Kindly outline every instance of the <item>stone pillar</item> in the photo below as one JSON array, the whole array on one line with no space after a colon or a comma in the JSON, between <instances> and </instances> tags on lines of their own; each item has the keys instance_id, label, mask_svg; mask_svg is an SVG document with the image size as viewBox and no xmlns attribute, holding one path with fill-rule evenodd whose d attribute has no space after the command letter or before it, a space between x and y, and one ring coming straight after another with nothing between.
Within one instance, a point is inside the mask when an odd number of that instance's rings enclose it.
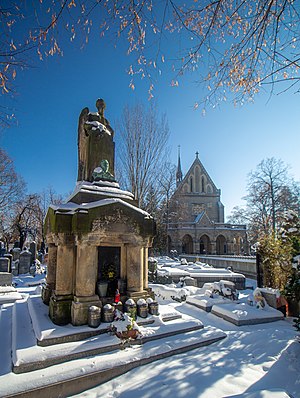
<instances>
[{"instance_id":1,"label":"stone pillar","mask_svg":"<svg viewBox=\"0 0 300 398\"><path fill-rule=\"evenodd\" d=\"M195 240L194 243L194 254L200 254L200 242L199 240Z\"/></svg>"},{"instance_id":2,"label":"stone pillar","mask_svg":"<svg viewBox=\"0 0 300 398\"><path fill-rule=\"evenodd\" d=\"M127 247L124 245L122 245L121 248L121 259L120 268L121 266L120 275L121 279L122 279L126 280L127 276Z\"/></svg>"},{"instance_id":3,"label":"stone pillar","mask_svg":"<svg viewBox=\"0 0 300 398\"><path fill-rule=\"evenodd\" d=\"M127 248L127 292L129 296L132 296L132 293L143 292L143 248L139 246L128 245Z\"/></svg>"},{"instance_id":4,"label":"stone pillar","mask_svg":"<svg viewBox=\"0 0 300 398\"><path fill-rule=\"evenodd\" d=\"M101 307L101 302L97 294L95 294L98 268L98 250L97 246L79 243L77 247L76 274L74 293L74 301L72 302L71 313L72 324L76 326L83 325L88 323L88 308L93 305Z\"/></svg>"},{"instance_id":5,"label":"stone pillar","mask_svg":"<svg viewBox=\"0 0 300 398\"><path fill-rule=\"evenodd\" d=\"M56 276L55 291L56 295L73 295L73 280L75 268L74 249L74 245L68 245L60 244L57 248L57 255Z\"/></svg>"},{"instance_id":6,"label":"stone pillar","mask_svg":"<svg viewBox=\"0 0 300 398\"><path fill-rule=\"evenodd\" d=\"M213 241L212 239L211 244L211 254L214 255L216 254L216 241Z\"/></svg>"},{"instance_id":7,"label":"stone pillar","mask_svg":"<svg viewBox=\"0 0 300 398\"><path fill-rule=\"evenodd\" d=\"M74 246L71 244L60 243L57 248L56 280L55 285L55 289L52 293L49 304L49 315L54 324L61 325L68 324L71 320L71 305L73 297L73 281L75 268L74 253Z\"/></svg>"},{"instance_id":8,"label":"stone pillar","mask_svg":"<svg viewBox=\"0 0 300 398\"><path fill-rule=\"evenodd\" d=\"M148 249L149 248L145 247L143 249L144 256L143 257L143 275L144 279L143 284L144 289L148 289Z\"/></svg>"},{"instance_id":9,"label":"stone pillar","mask_svg":"<svg viewBox=\"0 0 300 398\"><path fill-rule=\"evenodd\" d=\"M232 254L234 253L233 246L234 248L234 243L229 241L227 242L226 243L227 249L227 253L224 254Z\"/></svg>"},{"instance_id":10,"label":"stone pillar","mask_svg":"<svg viewBox=\"0 0 300 398\"><path fill-rule=\"evenodd\" d=\"M49 303L52 292L55 288L56 276L57 254L57 246L54 244L50 243L48 246L48 260L47 271L46 284L47 285L43 286L42 293L42 299L44 303L44 304L49 305Z\"/></svg>"}]
</instances>

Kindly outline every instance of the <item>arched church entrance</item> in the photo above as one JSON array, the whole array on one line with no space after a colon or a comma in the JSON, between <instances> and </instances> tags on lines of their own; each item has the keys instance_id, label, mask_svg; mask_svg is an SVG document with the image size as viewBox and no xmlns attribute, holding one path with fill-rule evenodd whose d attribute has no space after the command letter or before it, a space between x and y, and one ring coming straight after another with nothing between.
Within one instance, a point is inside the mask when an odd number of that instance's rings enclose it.
<instances>
[{"instance_id":1,"label":"arched church entrance","mask_svg":"<svg viewBox=\"0 0 300 398\"><path fill-rule=\"evenodd\" d=\"M193 252L193 241L191 236L187 234L183 237L182 242L182 253L187 254L192 254Z\"/></svg>"},{"instance_id":2,"label":"arched church entrance","mask_svg":"<svg viewBox=\"0 0 300 398\"><path fill-rule=\"evenodd\" d=\"M201 236L200 241L200 254L210 254L211 252L211 248L210 237L209 239L208 235L205 234Z\"/></svg>"},{"instance_id":3,"label":"arched church entrance","mask_svg":"<svg viewBox=\"0 0 300 398\"><path fill-rule=\"evenodd\" d=\"M219 235L216 240L216 253L222 255L227 253L227 246L225 237L223 235Z\"/></svg>"}]
</instances>

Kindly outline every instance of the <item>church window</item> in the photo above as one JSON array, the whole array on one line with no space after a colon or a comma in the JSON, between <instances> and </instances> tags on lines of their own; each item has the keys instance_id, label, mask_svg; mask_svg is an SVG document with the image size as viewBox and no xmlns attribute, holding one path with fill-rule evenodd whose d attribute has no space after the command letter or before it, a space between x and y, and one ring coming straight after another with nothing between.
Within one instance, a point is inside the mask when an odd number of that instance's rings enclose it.
<instances>
[{"instance_id":1,"label":"church window","mask_svg":"<svg viewBox=\"0 0 300 398\"><path fill-rule=\"evenodd\" d=\"M200 192L200 169L197 165L195 168L195 192Z\"/></svg>"},{"instance_id":2,"label":"church window","mask_svg":"<svg viewBox=\"0 0 300 398\"><path fill-rule=\"evenodd\" d=\"M190 181L190 192L193 192L193 179L191 176Z\"/></svg>"},{"instance_id":3,"label":"church window","mask_svg":"<svg viewBox=\"0 0 300 398\"><path fill-rule=\"evenodd\" d=\"M205 191L205 180L203 175L201 179L202 192L204 193Z\"/></svg>"}]
</instances>

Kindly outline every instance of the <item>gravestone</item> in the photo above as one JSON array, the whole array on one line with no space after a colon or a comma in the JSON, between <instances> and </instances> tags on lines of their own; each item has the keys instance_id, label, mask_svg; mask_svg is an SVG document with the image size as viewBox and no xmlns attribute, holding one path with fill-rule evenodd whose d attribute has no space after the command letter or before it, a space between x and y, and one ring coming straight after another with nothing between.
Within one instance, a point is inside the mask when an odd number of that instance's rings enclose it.
<instances>
[{"instance_id":1,"label":"gravestone","mask_svg":"<svg viewBox=\"0 0 300 398\"><path fill-rule=\"evenodd\" d=\"M9 259L6 257L0 257L0 272L9 272Z\"/></svg>"},{"instance_id":2,"label":"gravestone","mask_svg":"<svg viewBox=\"0 0 300 398\"><path fill-rule=\"evenodd\" d=\"M5 247L4 242L0 241L0 257L3 257L6 252L6 251Z\"/></svg>"},{"instance_id":3,"label":"gravestone","mask_svg":"<svg viewBox=\"0 0 300 398\"><path fill-rule=\"evenodd\" d=\"M12 274L7 272L0 272L0 286L11 286L12 284Z\"/></svg>"},{"instance_id":4,"label":"gravestone","mask_svg":"<svg viewBox=\"0 0 300 398\"><path fill-rule=\"evenodd\" d=\"M37 245L35 241L34 241L30 243L31 260L31 264L35 264L34 263L37 257Z\"/></svg>"},{"instance_id":5,"label":"gravestone","mask_svg":"<svg viewBox=\"0 0 300 398\"><path fill-rule=\"evenodd\" d=\"M25 250L20 253L19 264L19 274L24 274L28 273L30 268L31 262L31 252L27 250Z\"/></svg>"},{"instance_id":6,"label":"gravestone","mask_svg":"<svg viewBox=\"0 0 300 398\"><path fill-rule=\"evenodd\" d=\"M11 269L12 274L15 276L17 276L19 273L19 260L12 260Z\"/></svg>"},{"instance_id":7,"label":"gravestone","mask_svg":"<svg viewBox=\"0 0 300 398\"><path fill-rule=\"evenodd\" d=\"M19 247L15 247L12 249L13 261L19 260L20 256L21 250Z\"/></svg>"},{"instance_id":8,"label":"gravestone","mask_svg":"<svg viewBox=\"0 0 300 398\"><path fill-rule=\"evenodd\" d=\"M7 257L9 260L9 272L11 272L12 261L13 257L12 254L8 253L7 253L3 255L5 256L3 257Z\"/></svg>"}]
</instances>

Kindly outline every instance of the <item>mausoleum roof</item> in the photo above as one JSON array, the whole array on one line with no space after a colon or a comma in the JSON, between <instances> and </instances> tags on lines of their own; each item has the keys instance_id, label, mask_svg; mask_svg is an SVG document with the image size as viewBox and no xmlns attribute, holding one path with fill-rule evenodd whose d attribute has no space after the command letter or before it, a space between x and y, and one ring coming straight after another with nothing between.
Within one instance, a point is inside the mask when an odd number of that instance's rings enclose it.
<instances>
[{"instance_id":1,"label":"mausoleum roof","mask_svg":"<svg viewBox=\"0 0 300 398\"><path fill-rule=\"evenodd\" d=\"M87 181L78 181L74 191L67 200L67 202L78 202L76 203L84 202L94 202L98 201L102 198L117 198L122 199L126 201L133 201L134 197L132 193L128 191L120 190L118 182L106 181L100 181L91 183Z\"/></svg>"},{"instance_id":2,"label":"mausoleum roof","mask_svg":"<svg viewBox=\"0 0 300 398\"><path fill-rule=\"evenodd\" d=\"M55 213L74 214L79 211L80 212L85 212L91 209L103 206L108 206L114 204L120 204L133 210L149 218L153 218L149 213L123 200L119 198L108 198L102 199L97 201L79 204L70 201L66 203L57 205L49 205L55 212Z\"/></svg>"}]
</instances>

